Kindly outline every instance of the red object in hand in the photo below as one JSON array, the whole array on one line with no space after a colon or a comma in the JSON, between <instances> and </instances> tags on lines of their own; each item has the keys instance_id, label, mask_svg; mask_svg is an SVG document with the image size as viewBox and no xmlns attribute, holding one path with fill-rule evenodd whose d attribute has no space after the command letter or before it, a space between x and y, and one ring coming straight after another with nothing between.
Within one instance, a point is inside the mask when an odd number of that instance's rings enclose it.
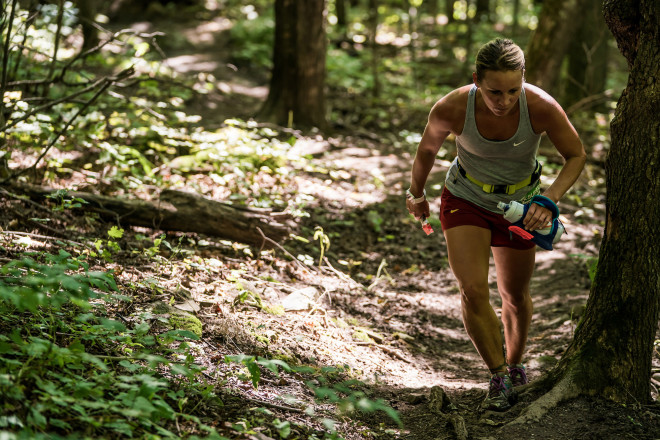
<instances>
[{"instance_id":1,"label":"red object in hand","mask_svg":"<svg viewBox=\"0 0 660 440\"><path fill-rule=\"evenodd\" d=\"M534 236L529 232L517 226L509 226L509 230L522 238L526 240L531 240Z\"/></svg>"},{"instance_id":2,"label":"red object in hand","mask_svg":"<svg viewBox=\"0 0 660 440\"><path fill-rule=\"evenodd\" d=\"M422 218L421 222L422 224L422 228L426 234L427 235L429 235L433 233L434 231L431 225L427 219L423 218Z\"/></svg>"}]
</instances>

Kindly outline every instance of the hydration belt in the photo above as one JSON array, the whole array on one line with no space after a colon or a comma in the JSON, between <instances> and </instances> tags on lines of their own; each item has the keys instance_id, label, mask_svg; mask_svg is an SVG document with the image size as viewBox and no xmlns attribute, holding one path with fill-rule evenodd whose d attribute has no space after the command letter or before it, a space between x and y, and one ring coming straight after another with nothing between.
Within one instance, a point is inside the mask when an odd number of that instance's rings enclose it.
<instances>
[{"instance_id":1,"label":"hydration belt","mask_svg":"<svg viewBox=\"0 0 660 440\"><path fill-rule=\"evenodd\" d=\"M473 183L479 186L485 193L505 194L512 195L518 190L535 182L540 178L542 170L542 165L536 160L536 166L534 172L527 178L517 183L508 185L504 184L496 185L488 184L480 181L469 174L466 171L457 160L457 165L459 173Z\"/></svg>"}]
</instances>

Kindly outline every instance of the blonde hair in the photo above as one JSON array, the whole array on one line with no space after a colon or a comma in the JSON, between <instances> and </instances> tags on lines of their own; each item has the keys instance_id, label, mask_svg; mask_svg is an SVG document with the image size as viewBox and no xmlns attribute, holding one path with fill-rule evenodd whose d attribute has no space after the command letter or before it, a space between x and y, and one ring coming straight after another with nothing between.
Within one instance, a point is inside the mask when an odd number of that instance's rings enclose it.
<instances>
[{"instance_id":1,"label":"blonde hair","mask_svg":"<svg viewBox=\"0 0 660 440\"><path fill-rule=\"evenodd\" d=\"M476 57L476 72L478 80L482 80L486 71L490 70L495 71L511 71L524 70L525 66L525 58L522 49L510 39L497 38L483 45L479 50Z\"/></svg>"}]
</instances>

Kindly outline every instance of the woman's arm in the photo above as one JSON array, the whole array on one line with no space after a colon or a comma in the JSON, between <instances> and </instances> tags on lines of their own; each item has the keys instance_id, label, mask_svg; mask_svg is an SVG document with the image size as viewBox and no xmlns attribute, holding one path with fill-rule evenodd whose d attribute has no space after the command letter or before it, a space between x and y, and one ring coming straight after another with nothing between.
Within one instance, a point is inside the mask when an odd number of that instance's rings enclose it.
<instances>
[{"instance_id":1,"label":"woman's arm","mask_svg":"<svg viewBox=\"0 0 660 440\"><path fill-rule=\"evenodd\" d=\"M452 122L451 120L453 111L450 96L449 95L436 103L431 110L422 138L418 146L412 168L411 176L410 191L414 197L419 198L424 194L424 188L429 174L434 164L437 153L442 144L450 133ZM429 217L429 206L426 201L415 204L411 200L407 200L407 206L410 213L417 219L424 217Z\"/></svg>"},{"instance_id":2,"label":"woman's arm","mask_svg":"<svg viewBox=\"0 0 660 440\"><path fill-rule=\"evenodd\" d=\"M565 112L555 99L537 87L530 86L532 98L530 105L530 116L534 129L537 133L545 132L557 150L561 154L565 161L559 174L553 183L542 194L557 203L573 185L583 170L586 160L586 153L577 132L569 120ZM532 230L544 227L548 223L549 211L533 204L523 222L528 229Z\"/></svg>"}]
</instances>

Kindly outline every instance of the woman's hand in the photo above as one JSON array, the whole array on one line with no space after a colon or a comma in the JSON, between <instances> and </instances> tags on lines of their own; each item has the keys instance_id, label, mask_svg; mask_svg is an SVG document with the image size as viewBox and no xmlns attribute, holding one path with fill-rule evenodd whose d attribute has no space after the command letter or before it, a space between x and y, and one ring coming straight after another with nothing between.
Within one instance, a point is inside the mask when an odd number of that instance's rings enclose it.
<instances>
[{"instance_id":1,"label":"woman's hand","mask_svg":"<svg viewBox=\"0 0 660 440\"><path fill-rule=\"evenodd\" d=\"M526 215L523 220L524 225L526 230L531 231L545 228L551 226L553 218L552 211L536 203L531 203Z\"/></svg>"},{"instance_id":2,"label":"woman's hand","mask_svg":"<svg viewBox=\"0 0 660 440\"><path fill-rule=\"evenodd\" d=\"M427 200L425 200L419 203L413 203L412 199L406 198L406 206L410 214L414 216L416 220L421 220L423 216L425 218L430 218L430 213L429 204Z\"/></svg>"}]
</instances>

